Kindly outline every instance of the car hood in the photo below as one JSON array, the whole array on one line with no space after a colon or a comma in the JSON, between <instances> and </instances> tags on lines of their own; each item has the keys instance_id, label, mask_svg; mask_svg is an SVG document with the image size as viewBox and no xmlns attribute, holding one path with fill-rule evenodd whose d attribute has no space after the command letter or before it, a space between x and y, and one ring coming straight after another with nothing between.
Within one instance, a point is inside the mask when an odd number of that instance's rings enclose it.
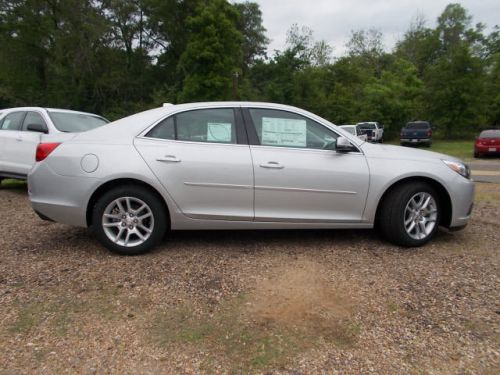
<instances>
[{"instance_id":1,"label":"car hood","mask_svg":"<svg viewBox=\"0 0 500 375\"><path fill-rule=\"evenodd\" d=\"M361 149L367 157L374 158L386 158L404 160L423 160L427 161L442 160L444 159L452 161L458 161L462 162L461 160L449 155L414 148L383 144L375 144L365 143L361 145Z\"/></svg>"}]
</instances>

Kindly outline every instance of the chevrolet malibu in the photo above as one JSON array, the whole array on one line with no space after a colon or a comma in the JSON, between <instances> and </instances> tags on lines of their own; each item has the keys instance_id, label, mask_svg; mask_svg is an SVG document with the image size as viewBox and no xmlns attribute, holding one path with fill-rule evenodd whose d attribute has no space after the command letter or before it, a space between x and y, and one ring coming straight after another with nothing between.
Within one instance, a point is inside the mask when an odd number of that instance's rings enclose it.
<instances>
[{"instance_id":1,"label":"chevrolet malibu","mask_svg":"<svg viewBox=\"0 0 500 375\"><path fill-rule=\"evenodd\" d=\"M102 244L115 253L130 255L144 253L159 243L168 230L354 228L377 228L386 239L400 246L419 246L429 242L440 226L453 230L463 228L470 218L474 193L468 166L453 157L421 150L367 143L316 115L294 107L267 103L220 102L168 105L137 114L72 137L62 143L41 143L37 150L37 162L27 178L32 206L41 218L67 224L91 228Z\"/></svg>"}]
</instances>

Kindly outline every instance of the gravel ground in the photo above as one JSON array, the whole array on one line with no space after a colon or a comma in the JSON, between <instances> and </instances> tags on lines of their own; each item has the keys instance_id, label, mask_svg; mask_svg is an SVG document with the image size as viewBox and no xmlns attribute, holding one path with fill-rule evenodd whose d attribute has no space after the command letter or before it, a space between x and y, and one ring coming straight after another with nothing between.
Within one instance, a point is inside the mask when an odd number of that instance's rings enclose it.
<instances>
[{"instance_id":1,"label":"gravel ground","mask_svg":"<svg viewBox=\"0 0 500 375\"><path fill-rule=\"evenodd\" d=\"M31 211L24 186L0 187L1 226L0 251L0 374L42 374L85 373L137 374L260 373L301 374L329 373L500 374L500 349L499 260L500 184L478 184L478 194L473 220L464 231L453 233L440 232L435 241L421 249L402 249L381 241L373 231L174 232L155 252L139 257L121 257L110 254L100 246L87 230L42 221Z\"/></svg>"}]
</instances>

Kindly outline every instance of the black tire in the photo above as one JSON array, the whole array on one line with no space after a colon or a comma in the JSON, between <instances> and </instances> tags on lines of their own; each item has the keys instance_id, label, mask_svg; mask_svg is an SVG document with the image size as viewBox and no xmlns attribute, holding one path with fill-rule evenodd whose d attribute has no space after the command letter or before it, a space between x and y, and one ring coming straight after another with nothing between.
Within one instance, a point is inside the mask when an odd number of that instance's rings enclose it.
<instances>
[{"instance_id":1,"label":"black tire","mask_svg":"<svg viewBox=\"0 0 500 375\"><path fill-rule=\"evenodd\" d=\"M137 185L125 185L111 190L102 195L97 201L93 209L92 216L92 230L101 243L112 252L122 255L137 255L146 253L156 246L163 238L169 226L168 217L164 203L155 193L144 187ZM135 246L123 246L112 241L105 232L103 226L103 216L106 209L114 200L125 197L129 197L138 199L146 203L152 214L153 221L151 233L148 238L143 242Z\"/></svg>"},{"instance_id":2,"label":"black tire","mask_svg":"<svg viewBox=\"0 0 500 375\"><path fill-rule=\"evenodd\" d=\"M481 156L478 152L474 152L474 158L480 158Z\"/></svg>"},{"instance_id":3,"label":"black tire","mask_svg":"<svg viewBox=\"0 0 500 375\"><path fill-rule=\"evenodd\" d=\"M397 245L407 247L417 247L423 245L433 238L438 229L441 215L441 204L437 193L434 188L427 183L423 182L413 182L399 185L389 192L381 203L381 207L377 219L377 227L383 236L390 242ZM437 215L434 227L430 233L424 239L416 239L410 236L406 230L404 224L405 210L412 197L421 192L430 194L433 197L437 207Z\"/></svg>"}]
</instances>

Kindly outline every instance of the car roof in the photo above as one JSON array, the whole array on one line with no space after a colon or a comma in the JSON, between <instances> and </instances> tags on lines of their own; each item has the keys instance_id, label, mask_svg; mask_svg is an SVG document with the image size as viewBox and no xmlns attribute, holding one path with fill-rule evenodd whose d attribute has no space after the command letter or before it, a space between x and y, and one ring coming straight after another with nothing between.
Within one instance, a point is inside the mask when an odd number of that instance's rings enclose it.
<instances>
[{"instance_id":1,"label":"car roof","mask_svg":"<svg viewBox=\"0 0 500 375\"><path fill-rule=\"evenodd\" d=\"M200 102L169 105L147 110L115 121L108 124L80 134L73 140L76 142L98 142L103 139L115 144L127 143L144 130L151 125L164 118L175 113L189 110L200 109L228 107L253 107L266 109L266 108L279 110L290 111L303 115L319 122L334 125L334 124L312 113L302 109L288 105L264 102L220 101L222 102ZM119 132L115 131L117 126L121 127Z\"/></svg>"},{"instance_id":2,"label":"car roof","mask_svg":"<svg viewBox=\"0 0 500 375\"><path fill-rule=\"evenodd\" d=\"M32 107L34 106L29 107L25 106L27 107L21 107L5 108L0 110L0 113L6 112L21 111L43 111L54 112L71 113L84 114L88 115L99 116L99 115L92 113L82 111L78 111L65 109L54 108L36 107Z\"/></svg>"}]
</instances>

